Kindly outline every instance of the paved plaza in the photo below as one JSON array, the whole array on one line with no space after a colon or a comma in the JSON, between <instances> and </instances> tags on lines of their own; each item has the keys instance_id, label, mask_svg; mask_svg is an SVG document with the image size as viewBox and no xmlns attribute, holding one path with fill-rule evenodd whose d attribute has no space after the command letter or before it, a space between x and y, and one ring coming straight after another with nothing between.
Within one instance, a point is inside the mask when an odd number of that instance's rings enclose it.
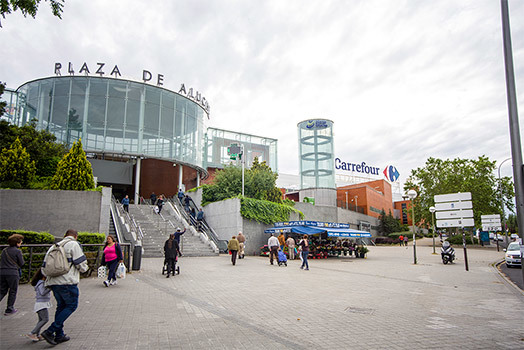
<instances>
[{"instance_id":1,"label":"paved plaza","mask_svg":"<svg viewBox=\"0 0 524 350\"><path fill-rule=\"evenodd\" d=\"M83 279L80 284L80 301L78 310L66 321L65 330L72 340L54 347L66 349L458 349L524 349L524 293L504 279L492 264L503 259L503 253L492 249L468 249L470 272L465 272L462 249L457 249L458 262L443 266L439 255L431 255L432 247L417 246L418 264L413 266L413 249L397 247L371 247L367 260L355 258L310 260L310 271L299 270L300 260L290 261L287 267L271 266L265 257L247 257L232 267L228 256L180 259L181 274L168 279L161 274L163 258L142 259L142 271L130 274L116 286L106 288L97 277ZM34 289L28 284L20 286L16 306L20 311L14 316L0 316L0 349L43 349L51 347L44 341L33 343L23 336L35 326L38 317L32 312L34 301ZM6 302L5 298L0 305L3 312Z\"/></svg>"}]
</instances>

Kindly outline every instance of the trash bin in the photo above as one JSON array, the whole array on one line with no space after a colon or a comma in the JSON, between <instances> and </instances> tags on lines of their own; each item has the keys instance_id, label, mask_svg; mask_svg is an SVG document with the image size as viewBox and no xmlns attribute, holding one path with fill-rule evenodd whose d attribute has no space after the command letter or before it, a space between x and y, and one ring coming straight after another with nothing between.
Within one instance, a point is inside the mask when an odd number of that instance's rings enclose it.
<instances>
[{"instance_id":1,"label":"trash bin","mask_svg":"<svg viewBox=\"0 0 524 350\"><path fill-rule=\"evenodd\" d=\"M140 270L141 265L142 247L141 245L135 245L133 252L132 270L136 271Z\"/></svg>"}]
</instances>

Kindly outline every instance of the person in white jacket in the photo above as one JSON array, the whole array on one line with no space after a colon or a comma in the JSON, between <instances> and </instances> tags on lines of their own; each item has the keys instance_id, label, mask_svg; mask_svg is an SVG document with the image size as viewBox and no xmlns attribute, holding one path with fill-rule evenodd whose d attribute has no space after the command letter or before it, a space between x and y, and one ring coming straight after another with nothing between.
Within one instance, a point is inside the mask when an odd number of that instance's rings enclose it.
<instances>
[{"instance_id":1,"label":"person in white jacket","mask_svg":"<svg viewBox=\"0 0 524 350\"><path fill-rule=\"evenodd\" d=\"M56 345L71 339L65 334L63 329L65 320L76 310L78 306L79 292L78 285L80 278L80 273L86 272L88 269L87 259L83 252L81 245L77 242L78 232L70 228L66 233L64 239L58 244L63 245L67 258L71 262L71 266L68 272L62 275L54 277L47 277L45 285L52 290L57 303L54 322L41 335L49 344ZM44 260L44 265L49 251L48 251Z\"/></svg>"}]
</instances>

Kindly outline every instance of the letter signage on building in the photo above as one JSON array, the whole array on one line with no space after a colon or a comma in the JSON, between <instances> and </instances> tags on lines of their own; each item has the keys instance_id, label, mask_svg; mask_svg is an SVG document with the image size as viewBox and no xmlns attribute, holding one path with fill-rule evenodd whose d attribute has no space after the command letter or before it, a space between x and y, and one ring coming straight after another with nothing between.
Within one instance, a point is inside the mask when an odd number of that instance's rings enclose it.
<instances>
[{"instance_id":1,"label":"letter signage on building","mask_svg":"<svg viewBox=\"0 0 524 350\"><path fill-rule=\"evenodd\" d=\"M205 97L203 97L201 93L191 88L186 92L185 84L182 84L178 94L182 95L194 101L204 108L208 114L210 111L210 106ZM142 81L145 83L156 82L156 86L164 86L164 74L153 75L149 70L142 70ZM94 68L94 73L102 77L107 73L104 68L107 64L98 62ZM88 64L84 61L77 73L81 75L90 75L91 71ZM117 65L114 65L109 75L115 78L121 77L122 75ZM63 67L60 62L56 62L54 66L54 74L60 76L61 76L61 70ZM72 62L68 62L67 71L70 75L75 75L75 69Z\"/></svg>"},{"instance_id":2,"label":"letter signage on building","mask_svg":"<svg viewBox=\"0 0 524 350\"><path fill-rule=\"evenodd\" d=\"M366 162L357 163L345 162L339 158L335 158L335 169L350 172L355 172L368 175L380 175L380 168L366 164ZM396 168L396 167L389 165L384 168L383 172L385 178L391 182L394 182L398 180L400 176L400 174Z\"/></svg>"}]
</instances>

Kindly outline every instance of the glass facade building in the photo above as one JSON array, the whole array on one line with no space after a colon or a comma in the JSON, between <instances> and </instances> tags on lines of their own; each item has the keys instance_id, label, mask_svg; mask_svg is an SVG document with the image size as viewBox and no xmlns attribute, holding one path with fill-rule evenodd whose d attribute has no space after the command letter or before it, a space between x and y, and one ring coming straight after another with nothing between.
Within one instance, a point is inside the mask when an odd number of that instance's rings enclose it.
<instances>
[{"instance_id":1,"label":"glass facade building","mask_svg":"<svg viewBox=\"0 0 524 350\"><path fill-rule=\"evenodd\" d=\"M301 189L316 188L335 188L334 148L333 135L333 121L322 119L308 120L298 123L300 169Z\"/></svg>"},{"instance_id":2,"label":"glass facade building","mask_svg":"<svg viewBox=\"0 0 524 350\"><path fill-rule=\"evenodd\" d=\"M257 136L248 134L213 128L208 128L206 136L205 158L207 167L221 168L225 165L233 162L227 152L228 147L232 144L244 145L245 160L246 160L245 166L250 168L255 158L258 157L259 162L266 161L266 164L271 168L273 172L278 172L277 159L277 140L275 139Z\"/></svg>"},{"instance_id":3,"label":"glass facade building","mask_svg":"<svg viewBox=\"0 0 524 350\"><path fill-rule=\"evenodd\" d=\"M57 136L57 141L70 145L81 138L85 152L117 154L165 160L186 165L205 173L203 151L204 147L204 118L207 114L203 107L193 100L163 88L129 80L90 76L57 76L31 81L17 88L17 113L9 118L15 124L21 126L35 118L38 129L45 129Z\"/></svg>"}]
</instances>

